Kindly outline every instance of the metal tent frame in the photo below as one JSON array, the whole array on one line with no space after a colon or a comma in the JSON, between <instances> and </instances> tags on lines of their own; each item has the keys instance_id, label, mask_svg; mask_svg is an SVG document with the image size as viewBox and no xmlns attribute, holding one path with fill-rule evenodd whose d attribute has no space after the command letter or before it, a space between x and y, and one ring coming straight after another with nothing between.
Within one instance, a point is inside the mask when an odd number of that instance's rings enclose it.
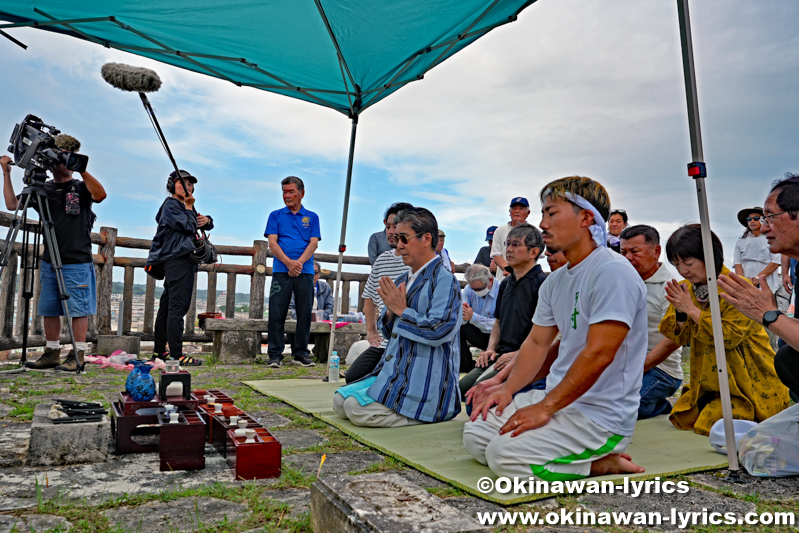
<instances>
[{"instance_id":1,"label":"metal tent frame","mask_svg":"<svg viewBox=\"0 0 799 533\"><path fill-rule=\"evenodd\" d=\"M424 74L464 47L493 29L516 20L519 13L536 0L528 0L519 4L511 16L476 27L500 4L500 0L494 0L479 13L476 18L454 37L422 46L395 69L392 76L381 85L364 90L356 83L342 51L321 0L313 1L335 49L342 82L342 87L309 87L294 83L246 58L175 49L114 16L60 19L37 8L32 10L43 19L0 11L0 15L13 23L0 25L0 35L25 48L24 44L3 31L11 28L30 27L59 32L104 46L130 52L228 81L240 87L248 86L306 100L347 115L352 120L334 299L338 303L343 255L346 250L346 233L357 127L361 113L396 90L409 83L423 79ZM705 265L713 265L709 211L705 184L706 174L702 145L688 0L677 0L691 145L692 161L688 166L690 175L695 179L702 231ZM739 471L733 427L727 368L723 342L715 342L715 348L721 393L730 477L737 480ZM107 23L154 46L141 46L98 37L78 25ZM715 272L710 268L707 277L714 337L723 340ZM258 76L259 81L243 81L207 62L216 62L242 69L237 72ZM347 106L333 103L326 95L346 96ZM338 310L337 305L334 309L330 351L334 348L335 326ZM419 65L422 73L408 73Z\"/></svg>"}]
</instances>

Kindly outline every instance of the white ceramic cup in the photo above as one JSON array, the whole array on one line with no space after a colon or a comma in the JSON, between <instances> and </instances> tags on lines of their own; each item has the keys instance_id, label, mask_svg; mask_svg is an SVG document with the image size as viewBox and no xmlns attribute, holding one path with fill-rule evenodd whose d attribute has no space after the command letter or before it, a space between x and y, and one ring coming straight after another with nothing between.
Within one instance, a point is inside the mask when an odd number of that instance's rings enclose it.
<instances>
[{"instance_id":1,"label":"white ceramic cup","mask_svg":"<svg viewBox=\"0 0 799 533\"><path fill-rule=\"evenodd\" d=\"M230 417L229 425L231 426L235 426L237 425L239 420L239 416L238 415L234 415Z\"/></svg>"},{"instance_id":2,"label":"white ceramic cup","mask_svg":"<svg viewBox=\"0 0 799 533\"><path fill-rule=\"evenodd\" d=\"M175 424L179 423L179 412L175 411L171 411L170 413L169 411L170 424Z\"/></svg>"}]
</instances>

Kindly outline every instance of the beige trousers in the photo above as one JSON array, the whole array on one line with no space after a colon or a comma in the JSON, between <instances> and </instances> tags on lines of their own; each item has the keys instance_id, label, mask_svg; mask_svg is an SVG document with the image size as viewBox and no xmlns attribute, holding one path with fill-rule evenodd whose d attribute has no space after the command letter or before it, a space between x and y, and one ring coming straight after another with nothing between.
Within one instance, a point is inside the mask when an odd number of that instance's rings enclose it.
<instances>
[{"instance_id":1,"label":"beige trousers","mask_svg":"<svg viewBox=\"0 0 799 533\"><path fill-rule=\"evenodd\" d=\"M361 406L357 399L351 397L345 399L341 394L335 393L333 401L333 408L336 414L342 418L349 419L355 426L370 427L401 427L420 424L424 422L403 416L385 406L385 405L375 402L365 406Z\"/></svg>"}]
</instances>

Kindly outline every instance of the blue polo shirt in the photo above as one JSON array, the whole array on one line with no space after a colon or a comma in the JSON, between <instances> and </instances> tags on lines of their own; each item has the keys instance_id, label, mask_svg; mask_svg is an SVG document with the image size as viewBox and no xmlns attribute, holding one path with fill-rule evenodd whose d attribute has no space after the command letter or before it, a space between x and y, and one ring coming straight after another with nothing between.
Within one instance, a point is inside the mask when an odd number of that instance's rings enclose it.
<instances>
[{"instance_id":1,"label":"blue polo shirt","mask_svg":"<svg viewBox=\"0 0 799 533\"><path fill-rule=\"evenodd\" d=\"M277 235L278 239L278 244L289 259L298 260L310 243L310 239L315 237L321 240L321 236L318 215L301 206L299 211L295 214L287 207L271 212L268 218L264 236ZM287 273L288 269L286 265L275 257L273 263L273 272L282 273ZM302 273L314 275L313 256L304 263Z\"/></svg>"}]
</instances>

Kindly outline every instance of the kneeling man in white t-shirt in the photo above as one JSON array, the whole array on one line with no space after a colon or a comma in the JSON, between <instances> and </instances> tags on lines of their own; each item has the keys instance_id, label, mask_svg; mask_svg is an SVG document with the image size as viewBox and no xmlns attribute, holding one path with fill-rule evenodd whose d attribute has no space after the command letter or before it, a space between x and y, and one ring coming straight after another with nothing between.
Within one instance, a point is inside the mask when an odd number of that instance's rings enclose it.
<instances>
[{"instance_id":1,"label":"kneeling man in white t-shirt","mask_svg":"<svg viewBox=\"0 0 799 533\"><path fill-rule=\"evenodd\" d=\"M610 209L609 195L601 184L585 177L568 177L551 182L541 191L542 219L540 226L545 244L564 252L568 265L552 273L541 286L532 330L519 351L512 369L478 385L477 403L464 430L464 445L477 460L489 466L497 476L534 477L546 481L568 480L613 473L638 473L643 471L626 452L636 423L647 343L646 287L628 260L606 247L606 222ZM517 391L545 376L547 380L546 391L531 391L513 396ZM549 347L560 331L562 338L559 350L547 357Z\"/></svg>"}]
</instances>

